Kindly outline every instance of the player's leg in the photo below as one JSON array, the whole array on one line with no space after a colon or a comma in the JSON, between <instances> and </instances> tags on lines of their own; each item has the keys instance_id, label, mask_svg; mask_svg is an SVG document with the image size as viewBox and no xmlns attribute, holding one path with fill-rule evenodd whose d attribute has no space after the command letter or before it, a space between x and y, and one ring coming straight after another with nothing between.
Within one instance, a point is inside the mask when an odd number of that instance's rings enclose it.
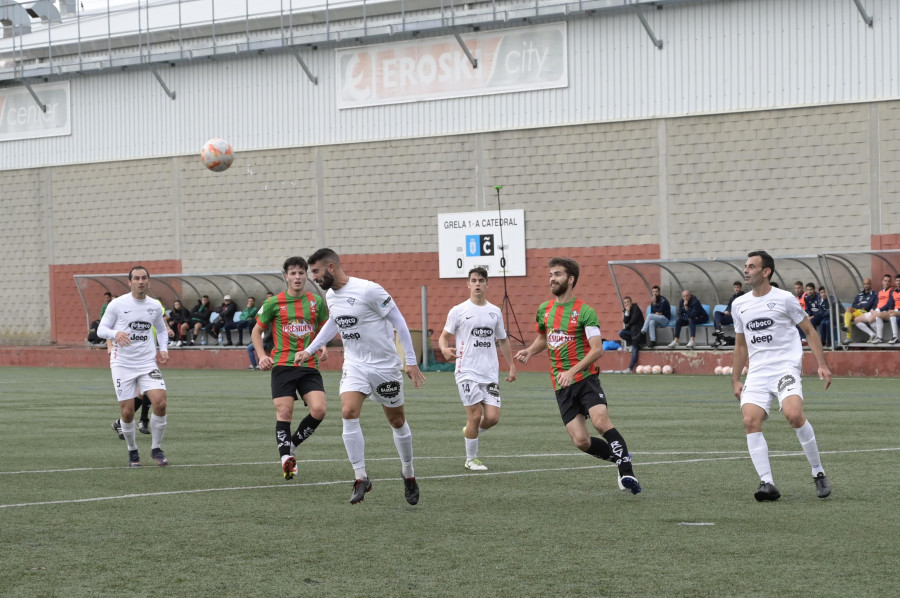
<instances>
[{"instance_id":1,"label":"player's leg","mask_svg":"<svg viewBox=\"0 0 900 598\"><path fill-rule=\"evenodd\" d=\"M768 418L768 411L772 396L766 380L748 378L745 382L740 402L740 406L745 430L747 444L752 463L760 480L760 485L753 497L758 501L772 501L780 498L780 493L775 486L770 463L768 446L762 432L763 421Z\"/></svg>"},{"instance_id":2,"label":"player's leg","mask_svg":"<svg viewBox=\"0 0 900 598\"><path fill-rule=\"evenodd\" d=\"M275 426L276 444L282 467L282 472L285 479L292 479L296 472L296 461L292 453L291 426L293 407L297 396L293 394L289 396L280 396L272 398L276 413L276 421Z\"/></svg>"},{"instance_id":3,"label":"player's leg","mask_svg":"<svg viewBox=\"0 0 900 598\"><path fill-rule=\"evenodd\" d=\"M309 408L309 412L300 423L297 429L291 438L291 442L295 447L299 445L313 434L326 415L326 396L324 391L320 390L311 390L302 394L302 398Z\"/></svg>"},{"instance_id":4,"label":"player's leg","mask_svg":"<svg viewBox=\"0 0 900 598\"><path fill-rule=\"evenodd\" d=\"M351 494L351 504L355 504L363 500L365 493L371 490L371 483L368 479L365 461L365 442L359 420L362 405L368 393L357 390L345 390L345 388L356 387L352 378L348 379L346 370L342 378L340 395L342 412L342 437L348 457L353 468L355 480L353 490Z\"/></svg>"},{"instance_id":5,"label":"player's leg","mask_svg":"<svg viewBox=\"0 0 900 598\"><path fill-rule=\"evenodd\" d=\"M802 389L799 382L799 375L795 391L781 399L781 409L785 417L795 432L810 466L818 497L825 498L831 494L831 488L822 465L813 427L805 417L803 409Z\"/></svg>"},{"instance_id":6,"label":"player's leg","mask_svg":"<svg viewBox=\"0 0 900 598\"><path fill-rule=\"evenodd\" d=\"M404 484L404 492L407 502L412 505L418 504L419 496L419 488L415 478L413 463L413 456L412 433L405 416L404 403L404 382L402 373L393 369L386 370L376 370L368 372L372 400L381 404L387 420L391 427L394 443L401 461L401 474Z\"/></svg>"},{"instance_id":7,"label":"player's leg","mask_svg":"<svg viewBox=\"0 0 900 598\"><path fill-rule=\"evenodd\" d=\"M149 426L149 413L152 405L150 399L146 394L143 394L135 399L135 407L140 406L140 414L138 422L138 432L145 434L151 434Z\"/></svg>"},{"instance_id":8,"label":"player's leg","mask_svg":"<svg viewBox=\"0 0 900 598\"><path fill-rule=\"evenodd\" d=\"M165 456L162 449L162 443L165 435L167 424L167 395L165 387L160 375L158 382L162 383L161 386L153 388L146 385L142 378L141 388L147 388L146 394L150 401L152 408L152 412L150 416L149 424L151 436L151 456L156 461L159 466L163 466L168 465L168 460ZM153 373L149 377L153 380Z\"/></svg>"},{"instance_id":9,"label":"player's leg","mask_svg":"<svg viewBox=\"0 0 900 598\"><path fill-rule=\"evenodd\" d=\"M614 426L608 415L608 406L604 403L593 404L589 409L589 414L592 424L598 432L600 432L608 446L611 454L607 459L617 465L619 479L618 483L621 490L629 490L634 494L640 493L641 489L633 471L632 456L622 435Z\"/></svg>"},{"instance_id":10,"label":"player's leg","mask_svg":"<svg viewBox=\"0 0 900 598\"><path fill-rule=\"evenodd\" d=\"M129 455L129 465L133 467L141 466L136 440L136 428L134 420L135 408L134 397L139 394L138 379L141 374L122 368L111 367L111 373L120 409L120 417L119 421Z\"/></svg>"}]
</instances>

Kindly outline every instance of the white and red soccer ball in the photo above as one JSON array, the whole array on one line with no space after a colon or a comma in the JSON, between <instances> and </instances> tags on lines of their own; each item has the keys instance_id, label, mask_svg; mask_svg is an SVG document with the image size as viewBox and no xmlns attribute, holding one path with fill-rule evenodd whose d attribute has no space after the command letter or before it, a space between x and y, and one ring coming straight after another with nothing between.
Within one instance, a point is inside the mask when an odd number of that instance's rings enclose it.
<instances>
[{"instance_id":1,"label":"white and red soccer ball","mask_svg":"<svg viewBox=\"0 0 900 598\"><path fill-rule=\"evenodd\" d=\"M214 138L207 141L203 146L201 150L201 160L204 166L210 170L216 172L221 172L227 169L232 165L234 158L234 153L232 145L224 139L218 138Z\"/></svg>"}]
</instances>

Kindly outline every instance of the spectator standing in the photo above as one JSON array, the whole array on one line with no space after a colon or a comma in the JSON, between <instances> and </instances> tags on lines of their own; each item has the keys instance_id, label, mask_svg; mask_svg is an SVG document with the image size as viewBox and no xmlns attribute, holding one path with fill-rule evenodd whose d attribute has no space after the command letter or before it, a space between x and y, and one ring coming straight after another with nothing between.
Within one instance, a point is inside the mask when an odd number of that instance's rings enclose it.
<instances>
[{"instance_id":1,"label":"spectator standing","mask_svg":"<svg viewBox=\"0 0 900 598\"><path fill-rule=\"evenodd\" d=\"M827 322L829 315L827 296L823 293L818 292L813 283L807 283L804 298L805 311L809 317L811 325L816 329L823 344L825 340L821 326L823 322ZM827 324L824 329L827 333ZM821 287L823 291L825 287Z\"/></svg>"},{"instance_id":2,"label":"spectator standing","mask_svg":"<svg viewBox=\"0 0 900 598\"><path fill-rule=\"evenodd\" d=\"M647 340L646 348L652 348L657 340L656 331L657 327L667 327L671 316L671 307L667 298L661 295L659 286L655 285L651 287L651 295L650 312L641 330Z\"/></svg>"},{"instance_id":3,"label":"spectator standing","mask_svg":"<svg viewBox=\"0 0 900 598\"><path fill-rule=\"evenodd\" d=\"M846 310L844 316L844 325L842 330L846 332L846 338L842 341L845 345L851 343L851 323L855 324L858 328L867 334L870 342L875 338L875 332L867 325L865 315L874 308L877 299L877 295L872 289L872 282L870 277L863 280L863 288L856 296L852 304Z\"/></svg>"},{"instance_id":4,"label":"spectator standing","mask_svg":"<svg viewBox=\"0 0 900 598\"><path fill-rule=\"evenodd\" d=\"M638 305L634 304L630 296L623 297L623 319L624 329L619 331L619 335L622 340L631 344L631 359L626 372L633 372L638 360L639 352L641 344L641 337L645 321L643 313Z\"/></svg>"},{"instance_id":5,"label":"spectator standing","mask_svg":"<svg viewBox=\"0 0 900 598\"><path fill-rule=\"evenodd\" d=\"M722 326L733 324L733 318L731 313L733 301L744 294L742 282L736 280L733 284L733 289L734 293L730 298L724 311L718 311L714 313L714 336L716 337L715 346L720 346L724 345L724 333L722 330Z\"/></svg>"},{"instance_id":6,"label":"spectator standing","mask_svg":"<svg viewBox=\"0 0 900 598\"><path fill-rule=\"evenodd\" d=\"M698 299L694 296L690 290L686 289L682 292L682 300L679 304L675 324L674 339L667 347L673 349L677 347L682 327L686 325L689 329L689 340L685 347L690 349L695 347L696 325L708 322L709 316Z\"/></svg>"}]
</instances>

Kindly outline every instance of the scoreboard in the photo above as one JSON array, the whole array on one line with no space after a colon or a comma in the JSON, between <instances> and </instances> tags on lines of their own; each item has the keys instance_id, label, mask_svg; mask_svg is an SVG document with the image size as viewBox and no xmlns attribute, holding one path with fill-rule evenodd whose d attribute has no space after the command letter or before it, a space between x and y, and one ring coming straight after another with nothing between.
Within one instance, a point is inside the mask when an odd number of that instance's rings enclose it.
<instances>
[{"instance_id":1,"label":"scoreboard","mask_svg":"<svg viewBox=\"0 0 900 598\"><path fill-rule=\"evenodd\" d=\"M526 276L525 239L525 219L524 210L494 211L438 214L439 272L441 278L465 278L470 269L481 265L487 270L490 277L501 276Z\"/></svg>"}]
</instances>

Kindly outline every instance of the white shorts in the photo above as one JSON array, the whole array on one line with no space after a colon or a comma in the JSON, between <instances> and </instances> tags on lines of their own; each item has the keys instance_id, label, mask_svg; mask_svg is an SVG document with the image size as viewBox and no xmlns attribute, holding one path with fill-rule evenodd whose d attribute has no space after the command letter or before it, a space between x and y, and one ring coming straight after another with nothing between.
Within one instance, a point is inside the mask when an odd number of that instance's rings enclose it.
<instances>
[{"instance_id":1,"label":"white shorts","mask_svg":"<svg viewBox=\"0 0 900 598\"><path fill-rule=\"evenodd\" d=\"M119 367L111 367L112 378L118 401L130 400L150 390L165 390L166 386L160 370L154 366L143 369L134 369Z\"/></svg>"},{"instance_id":2,"label":"white shorts","mask_svg":"<svg viewBox=\"0 0 900 598\"><path fill-rule=\"evenodd\" d=\"M480 383L467 380L462 380L457 383L460 397L464 406L470 406L482 403L495 406L499 408L501 405L501 400L498 383Z\"/></svg>"},{"instance_id":3,"label":"white shorts","mask_svg":"<svg viewBox=\"0 0 900 598\"><path fill-rule=\"evenodd\" d=\"M789 396L796 395L803 399L802 385L800 371L792 367L779 373L773 374L763 374L749 375L744 383L740 401L740 405L753 404L763 408L768 416L772 397L777 397L780 411L783 400Z\"/></svg>"},{"instance_id":4,"label":"white shorts","mask_svg":"<svg viewBox=\"0 0 900 598\"><path fill-rule=\"evenodd\" d=\"M387 407L398 407L404 405L403 380L403 374L398 370L393 368L380 370L369 367L366 368L345 364L341 378L339 392L342 394L346 392L360 392L366 395L371 399Z\"/></svg>"}]
</instances>

